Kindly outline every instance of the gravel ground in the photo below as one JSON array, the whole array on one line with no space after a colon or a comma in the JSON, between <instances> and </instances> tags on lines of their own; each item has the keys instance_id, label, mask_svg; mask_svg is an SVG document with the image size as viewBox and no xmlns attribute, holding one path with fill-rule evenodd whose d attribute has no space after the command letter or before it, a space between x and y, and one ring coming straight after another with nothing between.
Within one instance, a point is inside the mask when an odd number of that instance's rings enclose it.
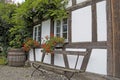
<instances>
[{"instance_id":1,"label":"gravel ground","mask_svg":"<svg viewBox=\"0 0 120 80\"><path fill-rule=\"evenodd\" d=\"M31 78L31 74L34 69L31 67L13 67L0 65L0 80L67 80L64 76L58 75L51 72L45 72L45 75L40 74L39 72L35 72L33 76ZM104 76L97 75L88 73L83 73L85 74L77 74L70 80L120 80L120 79L116 79Z\"/></svg>"}]
</instances>

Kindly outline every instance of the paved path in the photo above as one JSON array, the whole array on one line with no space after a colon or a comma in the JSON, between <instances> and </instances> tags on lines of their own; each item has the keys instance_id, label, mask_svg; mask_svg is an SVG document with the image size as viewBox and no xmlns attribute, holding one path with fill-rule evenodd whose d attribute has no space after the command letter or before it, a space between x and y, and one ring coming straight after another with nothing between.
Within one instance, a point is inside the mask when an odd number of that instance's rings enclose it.
<instances>
[{"instance_id":1,"label":"paved path","mask_svg":"<svg viewBox=\"0 0 120 80\"><path fill-rule=\"evenodd\" d=\"M16 67L4 66L0 65L0 80L68 80L63 76L59 75L49 72L45 73L44 77L41 73L40 75L37 71L33 76L33 77L30 76L32 72L34 69L31 67ZM108 78L106 79L105 76L100 76L93 74L86 73L81 75L84 75L82 76L78 74L74 76L71 80L116 80L120 80L120 79ZM80 79L81 78L83 79Z\"/></svg>"}]
</instances>

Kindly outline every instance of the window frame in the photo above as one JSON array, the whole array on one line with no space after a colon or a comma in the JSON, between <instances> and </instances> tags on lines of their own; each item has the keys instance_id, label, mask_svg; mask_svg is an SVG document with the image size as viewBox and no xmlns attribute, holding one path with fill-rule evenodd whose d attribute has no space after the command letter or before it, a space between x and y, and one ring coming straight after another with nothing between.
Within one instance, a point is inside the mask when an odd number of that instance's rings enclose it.
<instances>
[{"instance_id":1,"label":"window frame","mask_svg":"<svg viewBox=\"0 0 120 80\"><path fill-rule=\"evenodd\" d=\"M54 35L56 36L58 34L56 28L57 30L58 25L57 27L57 21L60 21L60 37L63 37L63 33L66 33L67 33L67 39L66 37L65 42L69 42L68 41L68 18L66 18L59 20L55 20L54 27ZM67 31L65 32L63 30L63 25L65 25L67 26ZM63 22L64 19L67 19L67 23L65 24Z\"/></svg>"},{"instance_id":2,"label":"window frame","mask_svg":"<svg viewBox=\"0 0 120 80\"><path fill-rule=\"evenodd\" d=\"M41 29L40 31L41 24L37 24L39 25L35 25L33 28L33 40L40 41L40 40L39 37L40 39L40 35ZM37 29L36 31L34 30ZM35 35L35 33L36 33L36 34Z\"/></svg>"}]
</instances>

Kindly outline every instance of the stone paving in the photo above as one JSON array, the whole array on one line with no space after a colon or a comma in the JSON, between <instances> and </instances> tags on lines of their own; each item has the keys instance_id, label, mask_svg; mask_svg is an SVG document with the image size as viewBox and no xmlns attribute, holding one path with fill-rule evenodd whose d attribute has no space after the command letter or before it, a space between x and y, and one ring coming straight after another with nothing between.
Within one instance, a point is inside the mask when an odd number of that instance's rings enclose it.
<instances>
[{"instance_id":1,"label":"stone paving","mask_svg":"<svg viewBox=\"0 0 120 80\"><path fill-rule=\"evenodd\" d=\"M36 73L31 77L31 74L34 69L31 67L13 67L0 65L0 80L67 80L64 76L52 73L53 72L45 72L45 75L44 76L38 72L34 72ZM93 74L87 73L83 73L85 74L77 74L70 80L120 80L120 79L117 79L104 76Z\"/></svg>"}]
</instances>

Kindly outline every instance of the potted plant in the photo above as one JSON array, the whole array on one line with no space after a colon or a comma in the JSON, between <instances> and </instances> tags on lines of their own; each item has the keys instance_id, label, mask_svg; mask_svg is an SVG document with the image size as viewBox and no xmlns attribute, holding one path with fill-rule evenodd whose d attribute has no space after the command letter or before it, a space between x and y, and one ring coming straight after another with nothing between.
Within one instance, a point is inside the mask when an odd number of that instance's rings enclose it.
<instances>
[{"instance_id":1,"label":"potted plant","mask_svg":"<svg viewBox=\"0 0 120 80\"><path fill-rule=\"evenodd\" d=\"M52 54L54 49L59 47L62 48L64 44L64 38L59 37L55 36L49 36L51 37L46 36L45 39L41 45L42 49L43 47L43 51L45 51L47 53L51 53Z\"/></svg>"},{"instance_id":2,"label":"potted plant","mask_svg":"<svg viewBox=\"0 0 120 80\"><path fill-rule=\"evenodd\" d=\"M26 59L24 51L22 49L22 37L19 33L18 35L14 35L16 36L12 39L11 40L9 44L10 45L10 49L8 51L8 65L13 66L24 66Z\"/></svg>"}]
</instances>

